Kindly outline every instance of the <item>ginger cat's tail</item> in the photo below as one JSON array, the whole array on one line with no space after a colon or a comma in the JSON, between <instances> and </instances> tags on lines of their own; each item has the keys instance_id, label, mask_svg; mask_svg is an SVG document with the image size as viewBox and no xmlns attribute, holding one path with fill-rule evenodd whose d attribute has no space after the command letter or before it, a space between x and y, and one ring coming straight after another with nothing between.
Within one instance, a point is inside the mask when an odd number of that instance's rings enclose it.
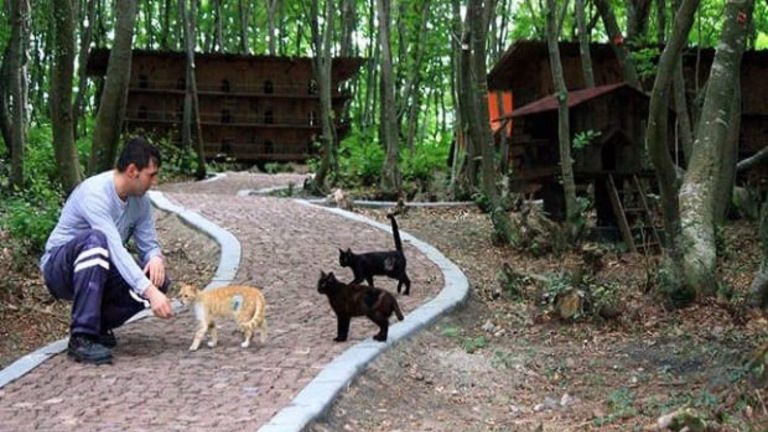
<instances>
[{"instance_id":1,"label":"ginger cat's tail","mask_svg":"<svg viewBox=\"0 0 768 432\"><path fill-rule=\"evenodd\" d=\"M266 309L265 300L262 294L259 290L259 294L261 297L261 301L257 303L257 307L250 321L246 325L254 330L258 327L260 330L260 341L263 345L266 341L267 335L267 325L265 313L265 307Z\"/></svg>"}]
</instances>

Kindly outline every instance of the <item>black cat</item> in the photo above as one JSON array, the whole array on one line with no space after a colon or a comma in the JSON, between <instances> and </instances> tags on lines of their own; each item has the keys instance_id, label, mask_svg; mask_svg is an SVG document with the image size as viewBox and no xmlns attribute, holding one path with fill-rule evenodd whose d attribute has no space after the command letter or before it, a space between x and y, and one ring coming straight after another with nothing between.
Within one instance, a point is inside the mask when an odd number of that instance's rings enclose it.
<instances>
[{"instance_id":1,"label":"black cat","mask_svg":"<svg viewBox=\"0 0 768 432\"><path fill-rule=\"evenodd\" d=\"M327 274L322 272L317 284L318 292L327 296L333 310L337 317L337 336L333 341L340 342L347 340L351 317L366 316L380 327L379 333L373 336L374 340L385 342L388 335L389 319L393 312L401 322L404 318L395 297L390 293L384 290L370 286L354 284L346 284L337 280L333 272Z\"/></svg>"},{"instance_id":2,"label":"black cat","mask_svg":"<svg viewBox=\"0 0 768 432\"><path fill-rule=\"evenodd\" d=\"M373 279L373 275L384 275L392 278L398 280L397 292L401 293L401 287L405 285L404 295L409 295L411 282L406 273L406 260L403 250L397 224L394 215L388 213L387 217L391 220L396 251L371 252L359 254L353 253L349 248L345 251L340 249L339 262L340 266L345 267L350 267L355 277L351 283L356 284L366 280L370 286L374 286Z\"/></svg>"}]
</instances>

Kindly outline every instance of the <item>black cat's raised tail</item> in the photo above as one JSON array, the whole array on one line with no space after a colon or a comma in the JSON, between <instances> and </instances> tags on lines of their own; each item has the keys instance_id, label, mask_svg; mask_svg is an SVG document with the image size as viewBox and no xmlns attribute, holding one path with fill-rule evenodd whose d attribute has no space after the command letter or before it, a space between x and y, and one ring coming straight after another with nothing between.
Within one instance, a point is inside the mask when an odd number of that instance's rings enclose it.
<instances>
[{"instance_id":1,"label":"black cat's raised tail","mask_svg":"<svg viewBox=\"0 0 768 432\"><path fill-rule=\"evenodd\" d=\"M403 252L402 244L397 223L393 214L387 214L387 216L391 221L393 234L395 245L396 251Z\"/></svg>"}]
</instances>

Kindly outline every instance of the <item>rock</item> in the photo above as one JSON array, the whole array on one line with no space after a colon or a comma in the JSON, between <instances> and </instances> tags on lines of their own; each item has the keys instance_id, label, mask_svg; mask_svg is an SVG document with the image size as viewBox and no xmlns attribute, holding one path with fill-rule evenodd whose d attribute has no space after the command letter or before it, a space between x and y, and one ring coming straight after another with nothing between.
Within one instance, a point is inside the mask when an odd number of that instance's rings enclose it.
<instances>
[{"instance_id":1,"label":"rock","mask_svg":"<svg viewBox=\"0 0 768 432\"><path fill-rule=\"evenodd\" d=\"M496 327L490 319L484 323L481 327L482 330L488 333L493 333L496 329Z\"/></svg>"},{"instance_id":2,"label":"rock","mask_svg":"<svg viewBox=\"0 0 768 432\"><path fill-rule=\"evenodd\" d=\"M570 406L576 403L577 399L573 397L567 393L564 393L560 400L560 405L561 407L565 407Z\"/></svg>"}]
</instances>

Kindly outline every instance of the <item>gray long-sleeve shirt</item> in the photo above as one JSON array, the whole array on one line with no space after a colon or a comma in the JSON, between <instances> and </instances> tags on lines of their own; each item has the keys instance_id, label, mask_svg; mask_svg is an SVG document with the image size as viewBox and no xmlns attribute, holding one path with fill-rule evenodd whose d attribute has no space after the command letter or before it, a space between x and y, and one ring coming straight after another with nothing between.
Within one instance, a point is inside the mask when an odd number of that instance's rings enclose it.
<instances>
[{"instance_id":1,"label":"gray long-sleeve shirt","mask_svg":"<svg viewBox=\"0 0 768 432\"><path fill-rule=\"evenodd\" d=\"M105 234L109 248L110 260L123 278L138 294L143 294L151 283L139 265L125 248L125 242L133 237L139 252L139 259L143 266L150 258L161 254L153 218L151 204L148 196L130 197L124 202L117 194L113 178L114 172L110 170L86 179L71 193L64 206L58 222L47 241L44 254L40 262L42 268L49 258L51 250L66 243L87 229L97 229Z\"/></svg>"}]
</instances>

